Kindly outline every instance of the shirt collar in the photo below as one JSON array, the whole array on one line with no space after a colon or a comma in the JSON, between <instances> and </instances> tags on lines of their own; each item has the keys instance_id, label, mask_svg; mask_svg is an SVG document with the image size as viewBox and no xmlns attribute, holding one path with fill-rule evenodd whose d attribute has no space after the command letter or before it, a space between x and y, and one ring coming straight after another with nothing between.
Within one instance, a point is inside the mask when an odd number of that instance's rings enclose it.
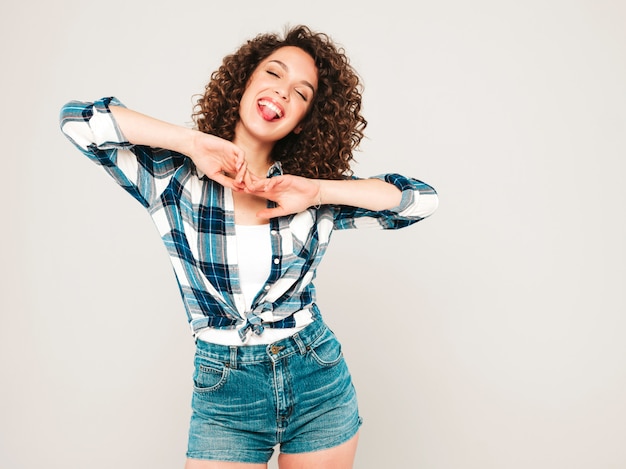
<instances>
[{"instance_id":1,"label":"shirt collar","mask_svg":"<svg viewBox=\"0 0 626 469\"><path fill-rule=\"evenodd\" d=\"M272 164L268 170L267 175L268 178L281 175L283 174L282 166L280 161L277 161Z\"/></svg>"}]
</instances>

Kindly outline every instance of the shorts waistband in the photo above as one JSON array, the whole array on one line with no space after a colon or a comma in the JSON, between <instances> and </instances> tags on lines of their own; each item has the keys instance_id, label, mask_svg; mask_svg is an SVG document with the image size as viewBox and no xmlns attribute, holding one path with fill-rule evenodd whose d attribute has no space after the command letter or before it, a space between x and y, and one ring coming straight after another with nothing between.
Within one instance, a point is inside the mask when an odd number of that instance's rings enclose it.
<instances>
[{"instance_id":1,"label":"shorts waistband","mask_svg":"<svg viewBox=\"0 0 626 469\"><path fill-rule=\"evenodd\" d=\"M199 340L196 341L196 353L205 358L227 364L232 368L236 368L238 363L247 363L271 361L277 361L287 356L297 353L304 355L307 351L309 346L317 340L328 328L322 319L317 319L300 331L291 336L267 345L248 345L234 346L215 344Z\"/></svg>"}]
</instances>

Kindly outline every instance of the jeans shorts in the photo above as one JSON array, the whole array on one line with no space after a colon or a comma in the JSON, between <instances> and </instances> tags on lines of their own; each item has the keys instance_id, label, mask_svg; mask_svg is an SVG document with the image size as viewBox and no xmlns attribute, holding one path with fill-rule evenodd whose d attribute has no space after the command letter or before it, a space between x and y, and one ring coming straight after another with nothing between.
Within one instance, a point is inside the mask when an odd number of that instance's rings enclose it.
<instances>
[{"instance_id":1,"label":"jeans shorts","mask_svg":"<svg viewBox=\"0 0 626 469\"><path fill-rule=\"evenodd\" d=\"M266 463L271 458L275 446L279 445L282 453L305 453L330 448L350 440L357 432L361 424L355 390L338 341L332 331L319 319L294 335L269 345L227 346L198 341L195 356L194 387L187 457L197 459L252 463Z\"/></svg>"}]
</instances>

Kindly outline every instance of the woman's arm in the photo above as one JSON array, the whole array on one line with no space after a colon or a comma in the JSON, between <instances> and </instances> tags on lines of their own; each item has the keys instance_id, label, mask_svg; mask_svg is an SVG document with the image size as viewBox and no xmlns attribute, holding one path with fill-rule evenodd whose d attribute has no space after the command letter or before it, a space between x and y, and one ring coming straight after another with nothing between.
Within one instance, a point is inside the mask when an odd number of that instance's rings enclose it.
<instances>
[{"instance_id":1,"label":"woman's arm","mask_svg":"<svg viewBox=\"0 0 626 469\"><path fill-rule=\"evenodd\" d=\"M402 198L402 192L395 186L380 179L374 178L369 179L339 180L320 180L320 192L318 202L320 204L348 205L374 211L388 210L398 206Z\"/></svg>"},{"instance_id":2,"label":"woman's arm","mask_svg":"<svg viewBox=\"0 0 626 469\"><path fill-rule=\"evenodd\" d=\"M437 208L438 198L434 189L421 181L396 174L387 174L367 179L329 180L319 180L289 175L257 180L252 184L248 184L245 190L250 193L274 201L278 206L260 211L256 216L269 218L301 212L312 206L330 205L334 206L336 228L348 228L369 226L395 229L412 224L432 214Z\"/></svg>"},{"instance_id":3,"label":"woman's arm","mask_svg":"<svg viewBox=\"0 0 626 469\"><path fill-rule=\"evenodd\" d=\"M223 185L238 190L243 188L242 178L246 168L243 151L231 142L224 139L195 130L186 128L162 121L121 106L110 106L111 111L121 131L131 144L169 149L187 156L192 160L198 169L210 178ZM224 173L237 174L234 178L228 176Z\"/></svg>"},{"instance_id":4,"label":"woman's arm","mask_svg":"<svg viewBox=\"0 0 626 469\"><path fill-rule=\"evenodd\" d=\"M271 218L300 212L312 206L319 206L324 204L341 205L347 205L375 211L385 210L398 206L402 198L402 192L393 185L379 179L329 180L310 179L291 175L284 175L256 181L252 184L248 184L245 190L250 193L271 200L276 203L277 207L264 209L256 215L262 218Z\"/></svg>"},{"instance_id":5,"label":"woman's arm","mask_svg":"<svg viewBox=\"0 0 626 469\"><path fill-rule=\"evenodd\" d=\"M109 109L113 115L117 124L124 135L129 142L135 145L141 145L169 149L187 155L189 154L194 131L190 129L185 128L156 119L119 105L110 105Z\"/></svg>"}]
</instances>

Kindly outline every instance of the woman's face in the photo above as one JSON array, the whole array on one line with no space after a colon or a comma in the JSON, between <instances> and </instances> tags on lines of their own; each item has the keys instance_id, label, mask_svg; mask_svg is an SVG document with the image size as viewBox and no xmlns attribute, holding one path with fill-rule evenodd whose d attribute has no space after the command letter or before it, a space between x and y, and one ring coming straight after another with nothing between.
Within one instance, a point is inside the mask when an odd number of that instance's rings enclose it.
<instances>
[{"instance_id":1,"label":"woman's face","mask_svg":"<svg viewBox=\"0 0 626 469\"><path fill-rule=\"evenodd\" d=\"M281 139L293 131L300 132L298 126L311 106L318 85L317 70L313 58L299 47L287 46L277 50L259 64L250 78L241 100L239 112L240 118L236 130L237 138L243 137L242 132L264 143L273 143Z\"/></svg>"}]
</instances>

